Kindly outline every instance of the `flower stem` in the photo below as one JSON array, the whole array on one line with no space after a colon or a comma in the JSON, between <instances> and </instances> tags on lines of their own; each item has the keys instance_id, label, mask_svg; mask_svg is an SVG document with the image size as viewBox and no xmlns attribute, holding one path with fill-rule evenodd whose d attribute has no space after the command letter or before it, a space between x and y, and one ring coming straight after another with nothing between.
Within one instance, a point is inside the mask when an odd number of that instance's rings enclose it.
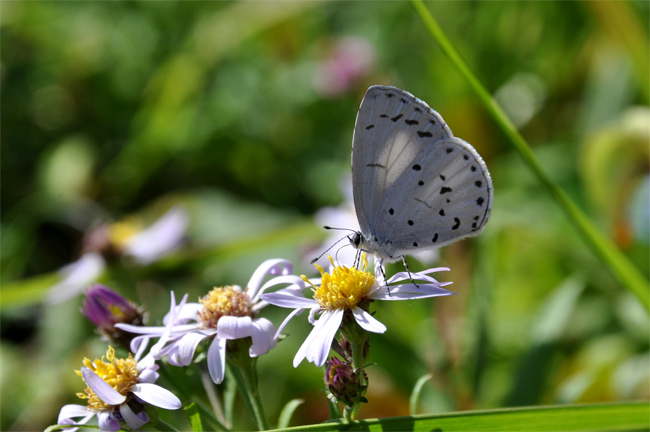
<instances>
[{"instance_id":1,"label":"flower stem","mask_svg":"<svg viewBox=\"0 0 650 432\"><path fill-rule=\"evenodd\" d=\"M364 368L365 359L364 356L364 350L365 340L363 341L350 341L350 347L351 345L353 367L359 378L361 387L367 385L365 377ZM361 402L356 402L353 407L346 406L344 410L344 418L349 421L352 421L356 420L361 407Z\"/></svg>"},{"instance_id":2,"label":"flower stem","mask_svg":"<svg viewBox=\"0 0 650 432\"><path fill-rule=\"evenodd\" d=\"M555 183L548 176L540 163L527 143L501 108L463 60L458 52L448 39L440 26L421 0L412 0L413 5L440 48L469 84L492 117L541 184L557 202L576 229L583 237L588 245L617 278L621 284L636 296L646 309L650 311L650 293L647 288L648 281L638 268L616 247L609 237L602 233L573 200Z\"/></svg>"},{"instance_id":3,"label":"flower stem","mask_svg":"<svg viewBox=\"0 0 650 432\"><path fill-rule=\"evenodd\" d=\"M259 430L266 430L270 429L269 423L265 415L259 391L257 376L255 368L255 362L252 361L245 365L236 364L233 362L227 362L228 369L236 382L240 393Z\"/></svg>"}]
</instances>

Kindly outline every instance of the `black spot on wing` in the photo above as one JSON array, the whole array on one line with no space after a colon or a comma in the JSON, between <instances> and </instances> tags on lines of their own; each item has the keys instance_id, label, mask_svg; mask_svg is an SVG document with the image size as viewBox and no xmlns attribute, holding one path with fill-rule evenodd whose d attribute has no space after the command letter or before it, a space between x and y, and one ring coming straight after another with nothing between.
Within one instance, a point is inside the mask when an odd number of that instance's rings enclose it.
<instances>
[{"instance_id":1,"label":"black spot on wing","mask_svg":"<svg viewBox=\"0 0 650 432\"><path fill-rule=\"evenodd\" d=\"M395 95L391 93L387 93L386 96L389 98L393 97Z\"/></svg>"},{"instance_id":2,"label":"black spot on wing","mask_svg":"<svg viewBox=\"0 0 650 432\"><path fill-rule=\"evenodd\" d=\"M437 124L436 123L435 120L429 120L429 123L433 125Z\"/></svg>"},{"instance_id":3,"label":"black spot on wing","mask_svg":"<svg viewBox=\"0 0 650 432\"><path fill-rule=\"evenodd\" d=\"M432 133L423 131L418 131L418 136L422 138L431 137L433 136Z\"/></svg>"},{"instance_id":4,"label":"black spot on wing","mask_svg":"<svg viewBox=\"0 0 650 432\"><path fill-rule=\"evenodd\" d=\"M452 188L444 186L440 189L440 193L441 195L447 193L452 192Z\"/></svg>"},{"instance_id":5,"label":"black spot on wing","mask_svg":"<svg viewBox=\"0 0 650 432\"><path fill-rule=\"evenodd\" d=\"M424 182L420 180L418 183L418 186L423 186L424 184Z\"/></svg>"},{"instance_id":6,"label":"black spot on wing","mask_svg":"<svg viewBox=\"0 0 650 432\"><path fill-rule=\"evenodd\" d=\"M390 215L393 215L394 213L394 209L392 208L391 207L388 211Z\"/></svg>"},{"instance_id":7,"label":"black spot on wing","mask_svg":"<svg viewBox=\"0 0 650 432\"><path fill-rule=\"evenodd\" d=\"M419 112L421 112L421 109L419 107L415 107L414 110L414 111Z\"/></svg>"},{"instance_id":8,"label":"black spot on wing","mask_svg":"<svg viewBox=\"0 0 650 432\"><path fill-rule=\"evenodd\" d=\"M452 152L453 152L453 148L449 147L451 148L446 148L446 153L448 154Z\"/></svg>"},{"instance_id":9,"label":"black spot on wing","mask_svg":"<svg viewBox=\"0 0 650 432\"><path fill-rule=\"evenodd\" d=\"M413 170L417 171L421 170L421 166L418 164L414 164L412 167Z\"/></svg>"},{"instance_id":10,"label":"black spot on wing","mask_svg":"<svg viewBox=\"0 0 650 432\"><path fill-rule=\"evenodd\" d=\"M440 174L439 176L441 180L445 181L446 179L446 177L444 175Z\"/></svg>"},{"instance_id":11,"label":"black spot on wing","mask_svg":"<svg viewBox=\"0 0 650 432\"><path fill-rule=\"evenodd\" d=\"M454 219L455 223L453 227L452 225L452 230L457 230L460 226L461 222L459 218L455 217Z\"/></svg>"},{"instance_id":12,"label":"black spot on wing","mask_svg":"<svg viewBox=\"0 0 650 432\"><path fill-rule=\"evenodd\" d=\"M476 182L475 180L475 184L477 187L481 187L482 185L482 181L478 180Z\"/></svg>"},{"instance_id":13,"label":"black spot on wing","mask_svg":"<svg viewBox=\"0 0 650 432\"><path fill-rule=\"evenodd\" d=\"M405 123L410 126L411 125L416 125L420 123L416 120L407 120L409 119L405 120Z\"/></svg>"},{"instance_id":14,"label":"black spot on wing","mask_svg":"<svg viewBox=\"0 0 650 432\"><path fill-rule=\"evenodd\" d=\"M477 170L476 166L471 166L471 171L474 172Z\"/></svg>"},{"instance_id":15,"label":"black spot on wing","mask_svg":"<svg viewBox=\"0 0 650 432\"><path fill-rule=\"evenodd\" d=\"M483 197L479 197L476 201L477 205L482 206L483 202L484 202L484 198Z\"/></svg>"},{"instance_id":16,"label":"black spot on wing","mask_svg":"<svg viewBox=\"0 0 650 432\"><path fill-rule=\"evenodd\" d=\"M397 122L402 116L403 118L403 114L400 114L390 119L394 122Z\"/></svg>"},{"instance_id":17,"label":"black spot on wing","mask_svg":"<svg viewBox=\"0 0 650 432\"><path fill-rule=\"evenodd\" d=\"M413 226L414 224L415 223L411 220L408 220L408 225Z\"/></svg>"},{"instance_id":18,"label":"black spot on wing","mask_svg":"<svg viewBox=\"0 0 650 432\"><path fill-rule=\"evenodd\" d=\"M384 168L386 167L382 165L377 163L369 163L371 164L367 164L366 167L377 167Z\"/></svg>"},{"instance_id":19,"label":"black spot on wing","mask_svg":"<svg viewBox=\"0 0 650 432\"><path fill-rule=\"evenodd\" d=\"M380 117L382 118L386 118L389 116L385 114L381 114Z\"/></svg>"},{"instance_id":20,"label":"black spot on wing","mask_svg":"<svg viewBox=\"0 0 650 432\"><path fill-rule=\"evenodd\" d=\"M435 233L432 239L433 240L431 241L435 243L438 239L438 233Z\"/></svg>"},{"instance_id":21,"label":"black spot on wing","mask_svg":"<svg viewBox=\"0 0 650 432\"><path fill-rule=\"evenodd\" d=\"M466 155L463 155L464 160L468 160L469 158L469 156L465 154Z\"/></svg>"},{"instance_id":22,"label":"black spot on wing","mask_svg":"<svg viewBox=\"0 0 650 432\"><path fill-rule=\"evenodd\" d=\"M418 246L418 243L417 242L413 242L413 246L416 247Z\"/></svg>"},{"instance_id":23,"label":"black spot on wing","mask_svg":"<svg viewBox=\"0 0 650 432\"><path fill-rule=\"evenodd\" d=\"M439 214L441 216L445 216L445 212L444 209L440 209Z\"/></svg>"},{"instance_id":24,"label":"black spot on wing","mask_svg":"<svg viewBox=\"0 0 650 432\"><path fill-rule=\"evenodd\" d=\"M375 125L371 125L373 124L369 125L364 129L369 130L375 127Z\"/></svg>"},{"instance_id":25,"label":"black spot on wing","mask_svg":"<svg viewBox=\"0 0 650 432\"><path fill-rule=\"evenodd\" d=\"M403 98L400 99L402 103L406 104L408 102L407 99Z\"/></svg>"}]
</instances>

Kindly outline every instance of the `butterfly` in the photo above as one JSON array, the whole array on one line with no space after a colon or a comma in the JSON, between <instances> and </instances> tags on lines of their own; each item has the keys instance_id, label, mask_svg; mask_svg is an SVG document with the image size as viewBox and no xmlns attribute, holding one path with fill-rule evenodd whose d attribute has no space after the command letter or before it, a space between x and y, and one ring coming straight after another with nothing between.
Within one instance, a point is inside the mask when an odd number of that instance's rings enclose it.
<instances>
[{"instance_id":1,"label":"butterfly","mask_svg":"<svg viewBox=\"0 0 650 432\"><path fill-rule=\"evenodd\" d=\"M391 262L413 253L443 246L464 238L479 235L488 221L493 203L493 186L486 164L474 148L464 140L455 137L441 116L424 102L405 91L394 87L377 85L369 88L360 105L353 136L352 163L353 198L360 231L349 237L352 245L359 250L371 253L383 260Z\"/></svg>"}]
</instances>

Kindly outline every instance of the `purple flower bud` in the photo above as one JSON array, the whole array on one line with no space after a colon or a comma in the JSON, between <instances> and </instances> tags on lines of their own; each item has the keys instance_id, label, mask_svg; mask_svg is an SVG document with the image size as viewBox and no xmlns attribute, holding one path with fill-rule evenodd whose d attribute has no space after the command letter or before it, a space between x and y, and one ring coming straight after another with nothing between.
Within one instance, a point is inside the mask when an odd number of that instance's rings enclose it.
<instances>
[{"instance_id":1,"label":"purple flower bud","mask_svg":"<svg viewBox=\"0 0 650 432\"><path fill-rule=\"evenodd\" d=\"M332 397L338 402L348 406L353 406L360 402L368 402L364 396L367 386L362 385L358 375L358 371L354 371L350 365L335 357L331 357L331 360L326 361L325 383Z\"/></svg>"},{"instance_id":2,"label":"purple flower bud","mask_svg":"<svg viewBox=\"0 0 650 432\"><path fill-rule=\"evenodd\" d=\"M110 342L114 342L119 343L128 349L132 336L115 327L116 323L125 323L139 326L143 324L143 311L141 307L123 297L106 286L99 284L94 284L84 292L85 296L82 307L79 311L97 326L97 332Z\"/></svg>"}]
</instances>

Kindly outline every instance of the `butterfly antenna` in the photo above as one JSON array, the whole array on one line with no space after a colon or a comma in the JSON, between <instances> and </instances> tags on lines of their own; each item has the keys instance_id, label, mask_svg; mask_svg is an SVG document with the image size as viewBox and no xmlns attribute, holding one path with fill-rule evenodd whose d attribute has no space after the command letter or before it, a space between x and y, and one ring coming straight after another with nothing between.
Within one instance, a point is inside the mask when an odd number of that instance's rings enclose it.
<instances>
[{"instance_id":1,"label":"butterfly antenna","mask_svg":"<svg viewBox=\"0 0 650 432\"><path fill-rule=\"evenodd\" d=\"M327 226L323 226L324 229L329 230L335 230L350 231L354 233L357 233L357 230L346 228L333 227L329 226L325 225Z\"/></svg>"},{"instance_id":2,"label":"butterfly antenna","mask_svg":"<svg viewBox=\"0 0 650 432\"><path fill-rule=\"evenodd\" d=\"M410 279L413 284L418 288L420 288L419 286L414 280L411 273L404 255L402 255L402 261L406 269Z\"/></svg>"},{"instance_id":3,"label":"butterfly antenna","mask_svg":"<svg viewBox=\"0 0 650 432\"><path fill-rule=\"evenodd\" d=\"M311 260L309 264L313 264L317 261L328 252L335 246L345 239L349 238L346 236L337 241L333 244L317 257Z\"/></svg>"}]
</instances>

